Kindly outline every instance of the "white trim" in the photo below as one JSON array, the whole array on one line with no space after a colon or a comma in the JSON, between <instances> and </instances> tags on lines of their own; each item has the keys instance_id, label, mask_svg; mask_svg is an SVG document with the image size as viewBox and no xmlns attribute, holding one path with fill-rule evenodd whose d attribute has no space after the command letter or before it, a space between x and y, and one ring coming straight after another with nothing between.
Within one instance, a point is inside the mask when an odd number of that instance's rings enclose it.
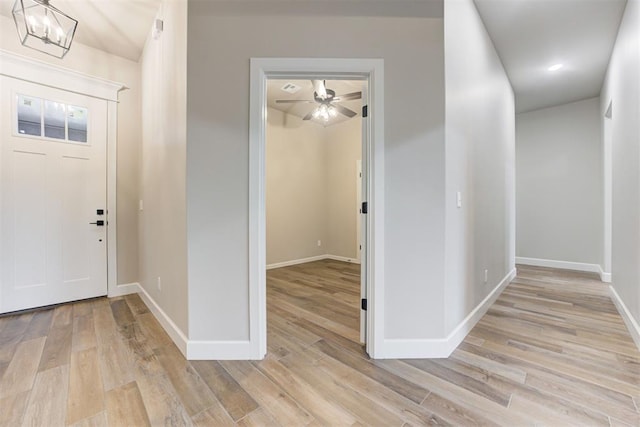
<instances>
[{"instance_id":1,"label":"white trim","mask_svg":"<svg viewBox=\"0 0 640 427\"><path fill-rule=\"evenodd\" d=\"M324 259L327 259L344 262L354 264L360 264L360 261L356 258L351 258L335 255L330 254L326 254Z\"/></svg>"},{"instance_id":2,"label":"white trim","mask_svg":"<svg viewBox=\"0 0 640 427\"><path fill-rule=\"evenodd\" d=\"M130 283L132 284L120 285L117 288L124 288L122 295L137 292L151 312L187 360L212 360L212 356L217 360L250 360L254 359L255 349L250 341L203 341L189 340L179 327L170 318L147 292L144 288L137 283ZM108 295L111 297L119 295Z\"/></svg>"},{"instance_id":3,"label":"white trim","mask_svg":"<svg viewBox=\"0 0 640 427\"><path fill-rule=\"evenodd\" d=\"M599 273L601 281L605 283L611 283L612 281L612 274L608 272L603 271L602 268L601 269L599 265Z\"/></svg>"},{"instance_id":4,"label":"white trim","mask_svg":"<svg viewBox=\"0 0 640 427\"><path fill-rule=\"evenodd\" d=\"M613 154L612 142L613 134L612 105L612 100L609 100L608 106L603 117L602 127L603 149L603 201L604 205L603 210L604 241L603 254L603 270L611 272L612 264L612 256L613 210L612 206L613 202L612 198L613 166L612 160ZM605 273L609 275L609 280L602 279L603 282L611 282L611 273Z\"/></svg>"},{"instance_id":5,"label":"white trim","mask_svg":"<svg viewBox=\"0 0 640 427\"><path fill-rule=\"evenodd\" d=\"M516 257L516 264L553 268L596 273L600 276L600 281L607 283L611 283L611 272L605 272L600 265L596 264L582 263L563 261L552 260L520 257Z\"/></svg>"},{"instance_id":6,"label":"white trim","mask_svg":"<svg viewBox=\"0 0 640 427\"><path fill-rule=\"evenodd\" d=\"M380 352L378 358L391 358L395 359L404 358L447 358L463 341L467 335L497 299L505 288L516 276L516 270L514 267L501 281L482 302L477 305L469 314L446 338L436 339L386 339L384 342L384 350Z\"/></svg>"},{"instance_id":7,"label":"white trim","mask_svg":"<svg viewBox=\"0 0 640 427\"><path fill-rule=\"evenodd\" d=\"M95 77L62 67L0 49L0 74L25 81L55 88L92 97L118 102L118 92L127 88L123 84Z\"/></svg>"},{"instance_id":8,"label":"white trim","mask_svg":"<svg viewBox=\"0 0 640 427\"><path fill-rule=\"evenodd\" d=\"M106 297L112 298L126 295L131 294L138 293L140 286L138 282L134 282L130 283L117 285L114 289L110 289Z\"/></svg>"},{"instance_id":9,"label":"white trim","mask_svg":"<svg viewBox=\"0 0 640 427\"><path fill-rule=\"evenodd\" d=\"M180 350L185 357L187 357L188 340L184 333L181 330L152 298L142 286L138 286L138 291L143 301L167 333L172 340Z\"/></svg>"},{"instance_id":10,"label":"white trim","mask_svg":"<svg viewBox=\"0 0 640 427\"><path fill-rule=\"evenodd\" d=\"M639 350L640 350L640 326L636 320L630 312L612 285L609 286L611 298L618 311L623 319L632 338Z\"/></svg>"},{"instance_id":11,"label":"white trim","mask_svg":"<svg viewBox=\"0 0 640 427\"><path fill-rule=\"evenodd\" d=\"M266 355L267 347L266 327L267 323L266 310L266 217L265 194L265 164L264 159L266 155L264 142L266 138L266 79L265 70L251 58L250 75L250 104L249 155L249 318L249 340L253 342L256 353L256 359L262 359Z\"/></svg>"},{"instance_id":12,"label":"white trim","mask_svg":"<svg viewBox=\"0 0 640 427\"><path fill-rule=\"evenodd\" d=\"M107 144L106 151L107 170L106 209L107 231L107 293L110 295L117 292L118 285L117 270L117 163L117 102L107 101Z\"/></svg>"},{"instance_id":13,"label":"white trim","mask_svg":"<svg viewBox=\"0 0 640 427\"><path fill-rule=\"evenodd\" d=\"M275 269L290 266L296 265L328 259L332 260L339 261L356 264L360 264L360 261L354 258L351 258L328 254L319 255L305 258L269 264L266 267L267 270Z\"/></svg>"},{"instance_id":14,"label":"white trim","mask_svg":"<svg viewBox=\"0 0 640 427\"><path fill-rule=\"evenodd\" d=\"M582 263L576 262L563 261L543 259L520 257L516 257L515 262L518 264L533 266L553 268L587 272L599 273L605 274L602 270L601 266L597 264Z\"/></svg>"},{"instance_id":15,"label":"white trim","mask_svg":"<svg viewBox=\"0 0 640 427\"><path fill-rule=\"evenodd\" d=\"M269 264L266 267L267 270L275 269L290 266L307 263L322 260L327 259L327 255L320 255L304 258L281 262Z\"/></svg>"},{"instance_id":16,"label":"white trim","mask_svg":"<svg viewBox=\"0 0 640 427\"><path fill-rule=\"evenodd\" d=\"M265 202L265 172L266 82L267 78L308 78L312 76L322 76L328 78L357 78L369 80L368 100L370 124L369 141L370 145L369 194L362 197L369 202L370 209L367 220L370 225L367 230L366 242L368 246L366 264L367 268L369 309L367 313L367 350L370 356L376 358L378 350L377 343L382 342L384 335L384 59L276 58L251 58L250 79L249 218L249 333L254 359L262 359L266 353L266 259Z\"/></svg>"}]
</instances>

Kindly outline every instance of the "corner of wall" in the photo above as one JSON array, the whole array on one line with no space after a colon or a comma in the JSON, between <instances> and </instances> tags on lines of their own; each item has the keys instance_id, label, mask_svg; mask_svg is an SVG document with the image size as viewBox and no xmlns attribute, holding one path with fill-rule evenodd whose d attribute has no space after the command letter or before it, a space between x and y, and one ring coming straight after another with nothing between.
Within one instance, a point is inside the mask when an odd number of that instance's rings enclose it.
<instances>
[{"instance_id":1,"label":"corner of wall","mask_svg":"<svg viewBox=\"0 0 640 427\"><path fill-rule=\"evenodd\" d=\"M158 16L165 21L164 30L158 39L147 38L147 42L139 63L142 98L140 189L141 210L137 212L139 220L139 284L143 292L156 308L157 316L170 334L176 334L174 329L189 334L188 312L187 240L186 223L186 69L186 2L175 2L162 0ZM136 209L139 201L132 201Z\"/></svg>"},{"instance_id":2,"label":"corner of wall","mask_svg":"<svg viewBox=\"0 0 640 427\"><path fill-rule=\"evenodd\" d=\"M444 338L436 339L385 339L380 348L380 352L376 354L376 358L384 359L391 358L405 358L409 359L414 358L448 358L453 352L464 340L469 333L484 315L506 287L516 276L516 269L514 268L509 272L487 296L452 330Z\"/></svg>"},{"instance_id":3,"label":"corner of wall","mask_svg":"<svg viewBox=\"0 0 640 427\"><path fill-rule=\"evenodd\" d=\"M515 265L515 111L513 90L500 59L472 0L445 2L445 111L446 166L445 205L445 254L446 283L445 290L445 330L459 331L460 325L467 324L470 315L478 312L478 308L504 284L505 277L509 277ZM488 198L492 200L492 204L478 202Z\"/></svg>"},{"instance_id":4,"label":"corner of wall","mask_svg":"<svg viewBox=\"0 0 640 427\"><path fill-rule=\"evenodd\" d=\"M613 286L611 284L609 287L610 295L612 300L623 320L634 342L640 351L640 326L624 302L620 297Z\"/></svg>"}]
</instances>

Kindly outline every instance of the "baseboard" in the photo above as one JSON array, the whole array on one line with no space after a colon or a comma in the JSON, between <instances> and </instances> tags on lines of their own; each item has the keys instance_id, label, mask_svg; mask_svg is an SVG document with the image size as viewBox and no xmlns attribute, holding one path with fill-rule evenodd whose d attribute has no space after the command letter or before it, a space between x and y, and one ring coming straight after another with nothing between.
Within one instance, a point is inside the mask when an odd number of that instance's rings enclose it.
<instances>
[{"instance_id":1,"label":"baseboard","mask_svg":"<svg viewBox=\"0 0 640 427\"><path fill-rule=\"evenodd\" d=\"M189 340L180 329L159 306L151 296L146 291L142 286L136 284L138 292L144 302L187 360L259 360L265 356L260 357L256 352L255 347L251 345L250 341L205 341Z\"/></svg>"},{"instance_id":2,"label":"baseboard","mask_svg":"<svg viewBox=\"0 0 640 427\"><path fill-rule=\"evenodd\" d=\"M293 260L269 264L266 267L267 270L296 265L326 259L326 255L321 255Z\"/></svg>"},{"instance_id":3,"label":"baseboard","mask_svg":"<svg viewBox=\"0 0 640 427\"><path fill-rule=\"evenodd\" d=\"M335 255L327 254L321 255L299 259L281 262L269 264L266 267L267 270L290 266L312 262L317 261L328 259L358 264L360 264L360 260Z\"/></svg>"},{"instance_id":4,"label":"baseboard","mask_svg":"<svg viewBox=\"0 0 640 427\"><path fill-rule=\"evenodd\" d=\"M638 323L634 318L612 285L609 286L611 298L618 311L623 319L632 338L639 350L640 350L640 327Z\"/></svg>"},{"instance_id":5,"label":"baseboard","mask_svg":"<svg viewBox=\"0 0 640 427\"><path fill-rule=\"evenodd\" d=\"M135 282L131 283L118 285L113 289L108 289L108 297L111 298L136 293L139 291L139 283Z\"/></svg>"},{"instance_id":6,"label":"baseboard","mask_svg":"<svg viewBox=\"0 0 640 427\"><path fill-rule=\"evenodd\" d=\"M505 288L516 276L516 270L514 267L487 296L484 300L477 305L470 313L446 338L438 339L388 339L384 340L383 349L380 354L376 353L376 358L410 359L417 358L447 358L463 341L467 335L497 299Z\"/></svg>"},{"instance_id":7,"label":"baseboard","mask_svg":"<svg viewBox=\"0 0 640 427\"><path fill-rule=\"evenodd\" d=\"M188 354L188 339L181 330L161 308L142 286L138 286L138 292L144 302L161 325L186 358Z\"/></svg>"},{"instance_id":8,"label":"baseboard","mask_svg":"<svg viewBox=\"0 0 640 427\"><path fill-rule=\"evenodd\" d=\"M330 259L332 260L345 262L355 264L360 264L360 260L353 258L351 258L340 256L328 254L326 256L325 254L325 259Z\"/></svg>"},{"instance_id":9,"label":"baseboard","mask_svg":"<svg viewBox=\"0 0 640 427\"><path fill-rule=\"evenodd\" d=\"M598 266L599 268L599 273L601 281L605 283L611 283L612 281L612 274L608 272L604 272L600 266Z\"/></svg>"},{"instance_id":10,"label":"baseboard","mask_svg":"<svg viewBox=\"0 0 640 427\"><path fill-rule=\"evenodd\" d=\"M600 265L596 264L582 263L565 261L520 257L516 257L515 260L516 264L543 267L571 270L597 273L599 274L604 273L602 270Z\"/></svg>"}]
</instances>

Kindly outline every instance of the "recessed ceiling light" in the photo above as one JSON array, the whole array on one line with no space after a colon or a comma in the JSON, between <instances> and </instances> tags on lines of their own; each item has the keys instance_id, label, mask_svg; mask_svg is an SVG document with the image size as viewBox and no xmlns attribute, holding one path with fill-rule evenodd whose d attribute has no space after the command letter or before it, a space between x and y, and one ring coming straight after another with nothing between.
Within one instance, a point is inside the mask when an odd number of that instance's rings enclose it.
<instances>
[{"instance_id":1,"label":"recessed ceiling light","mask_svg":"<svg viewBox=\"0 0 640 427\"><path fill-rule=\"evenodd\" d=\"M557 71L561 69L565 65L558 63L553 65L548 68L548 71Z\"/></svg>"}]
</instances>

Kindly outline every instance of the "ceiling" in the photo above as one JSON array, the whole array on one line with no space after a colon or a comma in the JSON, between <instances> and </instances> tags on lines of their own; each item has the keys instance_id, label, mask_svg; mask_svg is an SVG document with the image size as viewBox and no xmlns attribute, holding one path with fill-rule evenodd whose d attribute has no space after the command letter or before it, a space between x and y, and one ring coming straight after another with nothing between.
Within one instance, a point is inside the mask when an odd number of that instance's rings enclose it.
<instances>
[{"instance_id":1,"label":"ceiling","mask_svg":"<svg viewBox=\"0 0 640 427\"><path fill-rule=\"evenodd\" d=\"M267 106L296 116L302 118L315 109L319 104L313 101L314 95L313 85L311 80L273 79L267 80ZM337 96L358 91L362 92L365 86L365 80L325 80L326 89L334 90ZM339 113L335 118L331 118L328 123L320 118L316 119L312 117L311 121L323 126L328 126L346 121L349 118ZM352 110L358 114L354 119L361 116L362 102L361 99L340 102L341 105ZM282 89L286 84L292 84L301 88L295 93L290 93ZM281 104L274 102L277 100L307 100L312 102L306 103L291 103Z\"/></svg>"},{"instance_id":2,"label":"ceiling","mask_svg":"<svg viewBox=\"0 0 640 427\"><path fill-rule=\"evenodd\" d=\"M51 0L51 5L79 21L74 41L135 61L140 58L143 49L154 19L159 9L161 0ZM0 0L0 14L10 17L15 0Z\"/></svg>"},{"instance_id":3,"label":"ceiling","mask_svg":"<svg viewBox=\"0 0 640 427\"><path fill-rule=\"evenodd\" d=\"M566 103L599 95L625 6L627 0L474 0L484 23L508 74L516 95L516 112L523 112ZM563 64L562 68L556 71L548 71L549 66Z\"/></svg>"},{"instance_id":4,"label":"ceiling","mask_svg":"<svg viewBox=\"0 0 640 427\"><path fill-rule=\"evenodd\" d=\"M516 94L516 112L524 112L592 97L599 94L625 5L627 0L474 0L484 23L501 58ZM53 5L79 21L75 41L135 61L139 59L151 27L162 0L52 0ZM399 1L404 6L392 8L396 11L411 7L420 9L411 11L421 16L436 15L441 2L432 0L412 1ZM231 8L241 4L254 12L261 5L270 9L276 2L262 1L218 1L210 3L230 13L239 13L235 9L228 11L223 7ZM282 99L297 97L312 99L313 90L310 81L306 81L301 92L294 95L279 90L278 81L271 81L269 94ZM362 12L363 6L381 8L389 3L370 0L359 0L353 10L333 10L325 6L324 11L346 14ZM305 115L310 104L293 105L277 105L270 103L273 107L301 117ZM334 81L329 85L339 94L357 91L358 82ZM311 9L316 3L309 1L302 2L286 1L276 4L297 5L296 12L319 13ZM15 0L0 0L0 13L9 17ZM554 72L547 70L553 64L563 64L563 68ZM390 11L373 9L380 15L389 15ZM359 106L344 105L359 112ZM345 5L343 1L330 5Z\"/></svg>"}]
</instances>

